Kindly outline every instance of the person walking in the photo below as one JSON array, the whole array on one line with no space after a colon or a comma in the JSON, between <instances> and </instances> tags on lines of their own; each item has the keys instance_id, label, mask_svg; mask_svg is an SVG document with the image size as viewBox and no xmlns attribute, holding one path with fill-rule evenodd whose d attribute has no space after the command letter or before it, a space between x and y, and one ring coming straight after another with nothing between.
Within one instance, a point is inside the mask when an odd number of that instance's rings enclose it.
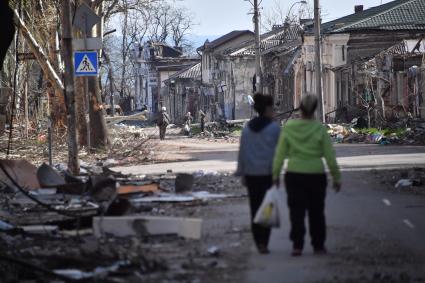
<instances>
[{"instance_id":1,"label":"person walking","mask_svg":"<svg viewBox=\"0 0 425 283\"><path fill-rule=\"evenodd\" d=\"M278 184L284 160L288 159L285 181L291 226L290 237L293 244L292 256L298 256L302 255L306 230L305 225L305 215L308 214L311 241L315 254L326 254L325 242L326 238L325 203L327 180L325 169L322 159L324 157L332 175L334 188L338 193L341 188L341 176L332 143L325 127L318 121L314 120L314 114L318 104L316 96L308 95L302 99L300 106L302 118L297 120L290 120L284 127L280 136L273 164L273 181Z\"/></svg>"},{"instance_id":2,"label":"person walking","mask_svg":"<svg viewBox=\"0 0 425 283\"><path fill-rule=\"evenodd\" d=\"M191 137L191 127L193 119L192 114L191 116L191 112L187 112L187 113L184 118L184 129L186 133L187 136Z\"/></svg>"},{"instance_id":3,"label":"person walking","mask_svg":"<svg viewBox=\"0 0 425 283\"><path fill-rule=\"evenodd\" d=\"M242 177L242 183L247 187L251 212L251 224L254 241L260 254L265 254L269 252L268 247L271 229L253 223L254 218L265 197L266 193L273 185L272 172L272 166L275 149L280 135L280 128L278 124L273 121L274 114L273 107L273 97L260 94L254 95L254 108L258 116L249 121L243 130L241 138L236 175Z\"/></svg>"},{"instance_id":4,"label":"person walking","mask_svg":"<svg viewBox=\"0 0 425 283\"><path fill-rule=\"evenodd\" d=\"M200 110L199 112L200 120L200 124L202 134L204 131L205 133L205 121L206 115L204 111Z\"/></svg>"},{"instance_id":5,"label":"person walking","mask_svg":"<svg viewBox=\"0 0 425 283\"><path fill-rule=\"evenodd\" d=\"M159 129L159 132L160 140L165 140L166 131L167 127L170 123L170 118L167 113L166 107L162 107L161 111L158 116L157 121L157 125Z\"/></svg>"}]
</instances>

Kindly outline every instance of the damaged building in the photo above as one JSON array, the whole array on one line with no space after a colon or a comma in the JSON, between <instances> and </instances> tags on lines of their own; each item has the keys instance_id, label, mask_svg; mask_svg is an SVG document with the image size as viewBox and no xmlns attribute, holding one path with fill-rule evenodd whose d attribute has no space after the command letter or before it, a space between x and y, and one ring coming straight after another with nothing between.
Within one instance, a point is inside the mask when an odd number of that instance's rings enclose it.
<instances>
[{"instance_id":1,"label":"damaged building","mask_svg":"<svg viewBox=\"0 0 425 283\"><path fill-rule=\"evenodd\" d=\"M255 45L254 36L251 31L234 31L211 42L207 42L197 50L202 54L201 67L201 80L199 106L211 119L243 119L252 117L251 97L256 90L254 82L255 70ZM263 90L265 94L274 95L276 102L276 108L280 111L288 110L293 108L293 97L294 73L291 67L293 62L298 55L301 44L302 25L285 25L283 26L275 26L272 31L261 35L261 49L264 86Z\"/></svg>"},{"instance_id":2,"label":"damaged building","mask_svg":"<svg viewBox=\"0 0 425 283\"><path fill-rule=\"evenodd\" d=\"M179 48L169 46L163 43L149 41L144 44L137 46L135 50L135 60L137 65L136 70L137 70L135 86L135 99L136 109L141 109L146 105L149 111L156 113L163 104L161 96L161 91L165 86L163 82L172 75L193 64L199 62L199 59L185 56L183 55L183 51Z\"/></svg>"},{"instance_id":3,"label":"damaged building","mask_svg":"<svg viewBox=\"0 0 425 283\"><path fill-rule=\"evenodd\" d=\"M213 96L208 96L202 95L201 63L196 63L170 76L164 83L167 89L163 98L163 104L167 107L172 123L178 124L183 122L184 115L188 112L195 114L200 110L207 111L206 106L212 102L209 99Z\"/></svg>"},{"instance_id":4,"label":"damaged building","mask_svg":"<svg viewBox=\"0 0 425 283\"><path fill-rule=\"evenodd\" d=\"M322 24L322 45L323 89L325 110L327 121L344 120L349 119L354 116L366 116L373 109L375 113L386 101L391 109L401 109L405 112L410 112L407 99L412 91L408 84L411 68L415 66L419 69L421 65L421 52L413 47L405 47L411 45L410 41L418 43L425 30L425 2L420 0L399 0L365 10L360 6L355 6L355 13L327 23ZM296 105L303 94L315 93L314 46L314 35L312 26L305 31L301 56L295 63L294 67L296 74L296 88L294 100ZM398 112L387 109L380 116L386 118ZM418 105L421 100L419 91L416 89L415 99ZM414 115L421 114L418 106ZM404 51L393 54L396 49ZM371 66L375 66L375 70L370 70Z\"/></svg>"},{"instance_id":5,"label":"damaged building","mask_svg":"<svg viewBox=\"0 0 425 283\"><path fill-rule=\"evenodd\" d=\"M353 118L351 108L359 106L366 112L369 119L373 117L374 124L381 124L385 119L412 118L425 118L425 109L423 105L425 81L425 67L424 63L425 47L425 43L424 38L414 39L407 39L389 48L382 51L371 58L353 61L350 65L345 65L333 70L336 74L339 85L347 86L351 86L354 98L344 105L338 113L341 120Z\"/></svg>"}]
</instances>

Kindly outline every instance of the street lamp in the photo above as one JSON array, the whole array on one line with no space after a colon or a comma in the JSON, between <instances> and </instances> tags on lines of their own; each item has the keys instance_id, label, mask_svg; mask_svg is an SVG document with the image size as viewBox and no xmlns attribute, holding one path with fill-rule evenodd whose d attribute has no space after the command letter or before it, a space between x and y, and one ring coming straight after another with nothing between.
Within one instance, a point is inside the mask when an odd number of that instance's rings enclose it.
<instances>
[{"instance_id":1,"label":"street lamp","mask_svg":"<svg viewBox=\"0 0 425 283\"><path fill-rule=\"evenodd\" d=\"M308 4L306 0L301 0L303 1L298 1L292 4L287 14L285 21L285 23L289 23L289 20L290 14L295 5L298 4L306 5Z\"/></svg>"}]
</instances>

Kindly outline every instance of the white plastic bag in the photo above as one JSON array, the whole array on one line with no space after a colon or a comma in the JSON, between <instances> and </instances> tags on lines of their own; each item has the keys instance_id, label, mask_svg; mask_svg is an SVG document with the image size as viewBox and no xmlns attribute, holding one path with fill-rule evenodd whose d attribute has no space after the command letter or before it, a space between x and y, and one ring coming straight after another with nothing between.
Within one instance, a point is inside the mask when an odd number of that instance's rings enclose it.
<instances>
[{"instance_id":1,"label":"white plastic bag","mask_svg":"<svg viewBox=\"0 0 425 283\"><path fill-rule=\"evenodd\" d=\"M283 211L283 203L280 191L276 186L274 186L268 190L261 205L256 214L254 219L254 223L265 227L276 228L280 228L280 218Z\"/></svg>"},{"instance_id":2,"label":"white plastic bag","mask_svg":"<svg viewBox=\"0 0 425 283\"><path fill-rule=\"evenodd\" d=\"M190 131L190 126L187 124L185 124L184 128L186 133L189 133Z\"/></svg>"}]
</instances>

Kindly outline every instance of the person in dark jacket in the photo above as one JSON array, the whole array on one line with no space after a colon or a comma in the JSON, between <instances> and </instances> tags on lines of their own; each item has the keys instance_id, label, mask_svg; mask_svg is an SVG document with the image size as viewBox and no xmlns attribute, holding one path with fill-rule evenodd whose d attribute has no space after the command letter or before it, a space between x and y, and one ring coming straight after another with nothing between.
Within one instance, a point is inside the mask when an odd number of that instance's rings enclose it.
<instances>
[{"instance_id":1,"label":"person in dark jacket","mask_svg":"<svg viewBox=\"0 0 425 283\"><path fill-rule=\"evenodd\" d=\"M200 118L200 122L201 132L205 132L205 121L206 115L204 111L200 110L199 113Z\"/></svg>"},{"instance_id":2,"label":"person in dark jacket","mask_svg":"<svg viewBox=\"0 0 425 283\"><path fill-rule=\"evenodd\" d=\"M160 140L165 140L166 130L171 121L169 116L166 111L166 107L162 107L161 110L161 111L158 115L157 121L157 125L159 129Z\"/></svg>"},{"instance_id":3,"label":"person in dark jacket","mask_svg":"<svg viewBox=\"0 0 425 283\"><path fill-rule=\"evenodd\" d=\"M251 211L252 231L255 243L260 253L268 253L268 245L271 229L253 223L253 220L264 198L266 193L273 185L272 170L273 159L280 132L280 128L278 124L273 121L274 114L273 107L273 97L256 93L254 97L254 108L259 116L251 120L243 130L240 145L237 170L236 175L243 177L243 182L248 190Z\"/></svg>"},{"instance_id":4,"label":"person in dark jacket","mask_svg":"<svg viewBox=\"0 0 425 283\"><path fill-rule=\"evenodd\" d=\"M6 55L10 45L13 40L15 34L14 17L12 9L9 6L9 0L0 0L0 24L2 28L0 44L0 71L2 70L4 61Z\"/></svg>"}]
</instances>

